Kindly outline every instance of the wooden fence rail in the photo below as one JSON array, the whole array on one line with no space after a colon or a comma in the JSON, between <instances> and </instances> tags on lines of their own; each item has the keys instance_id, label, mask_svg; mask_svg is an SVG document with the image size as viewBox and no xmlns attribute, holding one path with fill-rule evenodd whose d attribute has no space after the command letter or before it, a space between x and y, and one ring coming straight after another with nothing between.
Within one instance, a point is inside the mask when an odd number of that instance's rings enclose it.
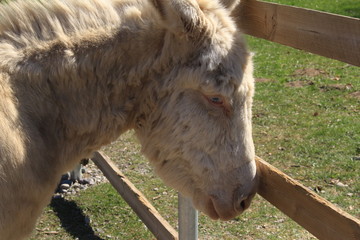
<instances>
[{"instance_id":1,"label":"wooden fence rail","mask_svg":"<svg viewBox=\"0 0 360 240\"><path fill-rule=\"evenodd\" d=\"M103 173L107 178L112 185L135 212L154 235L157 239L164 240L178 239L178 234L171 226L158 212L139 190L135 187L106 155L100 152L95 152L92 160Z\"/></svg>"},{"instance_id":2,"label":"wooden fence rail","mask_svg":"<svg viewBox=\"0 0 360 240\"><path fill-rule=\"evenodd\" d=\"M291 178L260 158L257 158L257 166L261 175L258 193L264 198L307 230L319 239L330 240L360 240L360 221L337 207L333 204L309 190L304 186L295 180Z\"/></svg>"},{"instance_id":3,"label":"wooden fence rail","mask_svg":"<svg viewBox=\"0 0 360 240\"><path fill-rule=\"evenodd\" d=\"M278 43L300 49L323 56L345 62L356 66L360 66L360 19L338 15L307 9L253 0L241 0L241 2L232 14L236 19L239 26L244 33Z\"/></svg>"}]
</instances>

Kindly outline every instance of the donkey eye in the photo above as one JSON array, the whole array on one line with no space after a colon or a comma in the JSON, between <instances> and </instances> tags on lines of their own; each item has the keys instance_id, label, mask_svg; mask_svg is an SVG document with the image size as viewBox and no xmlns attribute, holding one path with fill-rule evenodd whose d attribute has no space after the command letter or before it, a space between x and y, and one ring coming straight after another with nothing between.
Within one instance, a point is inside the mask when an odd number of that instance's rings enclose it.
<instances>
[{"instance_id":1,"label":"donkey eye","mask_svg":"<svg viewBox=\"0 0 360 240\"><path fill-rule=\"evenodd\" d=\"M207 96L207 99L211 104L220 106L224 104L224 101L222 97L220 96Z\"/></svg>"},{"instance_id":2,"label":"donkey eye","mask_svg":"<svg viewBox=\"0 0 360 240\"><path fill-rule=\"evenodd\" d=\"M211 97L210 100L212 103L218 104L222 104L223 103L221 98L219 97Z\"/></svg>"},{"instance_id":3,"label":"donkey eye","mask_svg":"<svg viewBox=\"0 0 360 240\"><path fill-rule=\"evenodd\" d=\"M219 95L203 95L210 104L218 108L223 109L226 116L230 116L232 110L231 105L223 96Z\"/></svg>"}]
</instances>

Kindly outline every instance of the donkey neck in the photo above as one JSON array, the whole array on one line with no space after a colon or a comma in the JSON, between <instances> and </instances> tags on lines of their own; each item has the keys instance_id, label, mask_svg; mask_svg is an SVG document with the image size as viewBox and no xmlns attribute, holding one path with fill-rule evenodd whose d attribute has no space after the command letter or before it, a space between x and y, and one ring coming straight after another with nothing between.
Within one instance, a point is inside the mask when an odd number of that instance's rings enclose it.
<instances>
[{"instance_id":1,"label":"donkey neck","mask_svg":"<svg viewBox=\"0 0 360 240\"><path fill-rule=\"evenodd\" d=\"M161 84L161 77L171 70L187 53L178 48L184 44L179 44L179 40L174 41L174 36L166 30L158 13L151 7L145 13L137 14L145 4L139 4L139 10L133 10L124 15L119 11L120 20L108 27L104 24L87 29L81 28L49 36L37 35L34 29L24 29L25 35L32 35L31 39L23 41L16 31L9 35L0 36L6 40L4 51L0 49L0 53L7 51L10 41L12 50L11 61L5 61L5 65L1 65L0 69L8 73L12 79L15 96L18 100L20 118L28 119L28 129L37 129L36 133L32 132L28 134L30 139L36 138L42 140L46 146L66 148L57 151L67 152L67 157L71 155L78 158L116 139L122 132L135 127L135 123L141 114L150 113L154 99ZM42 22L41 18L38 23Z\"/></svg>"},{"instance_id":2,"label":"donkey neck","mask_svg":"<svg viewBox=\"0 0 360 240\"><path fill-rule=\"evenodd\" d=\"M156 73L162 69L159 62L158 57L161 46L162 36L144 32L133 32L125 28L119 30L112 35L108 34L99 35L91 39L83 39L69 45L60 41L54 43L43 48L25 52L26 57L18 65L18 72L11 75L19 81L15 91L20 103L19 106L29 106L28 102L33 102L37 106L36 110L25 107L20 111L38 127L40 134L46 134L44 142L56 146L71 146L71 152L80 149L90 152L114 140L123 132L133 127L134 119L142 100L142 96L147 94L149 82Z\"/></svg>"}]
</instances>

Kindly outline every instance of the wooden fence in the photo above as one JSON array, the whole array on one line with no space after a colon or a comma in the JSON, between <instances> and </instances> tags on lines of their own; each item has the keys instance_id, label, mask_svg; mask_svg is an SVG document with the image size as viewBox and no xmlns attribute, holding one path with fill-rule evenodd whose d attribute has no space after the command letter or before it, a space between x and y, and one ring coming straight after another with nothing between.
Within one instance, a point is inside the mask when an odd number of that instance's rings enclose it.
<instances>
[{"instance_id":1,"label":"wooden fence","mask_svg":"<svg viewBox=\"0 0 360 240\"><path fill-rule=\"evenodd\" d=\"M342 61L360 67L360 19L353 18L306 9L253 0L242 0L234 11L233 16L244 33L330 58ZM261 159L257 158L257 165L261 175L258 193L264 198L318 238L326 240L337 240L341 239L352 240L360 240L360 221L314 193L295 180L286 175ZM104 154L96 152L93 160L113 185L158 239L178 239L178 234L160 215L157 211Z\"/></svg>"},{"instance_id":2,"label":"wooden fence","mask_svg":"<svg viewBox=\"0 0 360 240\"><path fill-rule=\"evenodd\" d=\"M239 26L242 31L247 34L313 53L345 62L356 66L360 66L360 19L348 17L312 10L253 0L241 0L240 5L234 10L233 15L236 19Z\"/></svg>"}]
</instances>

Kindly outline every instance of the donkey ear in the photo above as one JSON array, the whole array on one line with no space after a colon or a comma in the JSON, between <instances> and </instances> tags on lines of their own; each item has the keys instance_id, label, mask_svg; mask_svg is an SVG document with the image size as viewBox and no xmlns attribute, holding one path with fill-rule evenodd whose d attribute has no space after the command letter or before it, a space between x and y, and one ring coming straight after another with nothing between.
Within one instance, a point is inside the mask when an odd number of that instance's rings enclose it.
<instances>
[{"instance_id":1,"label":"donkey ear","mask_svg":"<svg viewBox=\"0 0 360 240\"><path fill-rule=\"evenodd\" d=\"M202 38L205 34L207 27L208 27L206 19L198 4L196 0L153 0L154 5L159 12L165 23L167 28L175 34L180 36L184 36L190 38L194 40Z\"/></svg>"},{"instance_id":2,"label":"donkey ear","mask_svg":"<svg viewBox=\"0 0 360 240\"><path fill-rule=\"evenodd\" d=\"M240 0L220 0L220 1L222 4L224 6L231 11L240 3Z\"/></svg>"}]
</instances>

